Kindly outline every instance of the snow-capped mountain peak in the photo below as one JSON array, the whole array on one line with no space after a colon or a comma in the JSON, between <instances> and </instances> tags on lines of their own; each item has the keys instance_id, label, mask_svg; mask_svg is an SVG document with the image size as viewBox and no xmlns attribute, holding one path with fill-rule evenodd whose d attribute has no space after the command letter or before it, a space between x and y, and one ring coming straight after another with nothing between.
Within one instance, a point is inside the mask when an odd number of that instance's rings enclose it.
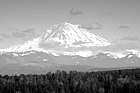
<instances>
[{"instance_id":1,"label":"snow-capped mountain peak","mask_svg":"<svg viewBox=\"0 0 140 93\"><path fill-rule=\"evenodd\" d=\"M69 23L63 22L65 23L59 24L61 25L56 25L52 27L46 31L48 33L44 35L43 39L44 43L52 42L57 43L59 43L61 45L65 45L66 48L71 47L89 47L102 46L106 46L111 44L106 40L99 36L95 35L91 33L87 30L82 28L79 28L79 25L73 25Z\"/></svg>"},{"instance_id":2,"label":"snow-capped mountain peak","mask_svg":"<svg viewBox=\"0 0 140 93\"><path fill-rule=\"evenodd\" d=\"M55 25L53 26L48 29L47 30L44 34L37 38L34 38L33 40L25 42L24 44L16 46L12 46L6 49L0 49L0 54L2 54L6 52L11 52L16 53L20 52L33 51L35 50L36 51L42 52L54 55L54 56L65 55L73 56L76 55L84 57L88 57L93 55L94 54L92 50L90 50L90 47L94 48L95 47L102 47L110 45L110 44L108 41L101 37L93 34L94 33L90 33L88 30L78 27L81 25L75 25L65 22L57 25ZM130 49L132 50L128 50L117 52L105 51L104 53L102 50L102 53L107 54L108 57L117 59L119 58L123 58L130 54L134 54L135 55L140 58L140 53L138 50L134 50ZM27 55L31 53L30 52L26 54L23 53L23 55ZM131 55L130 56L127 57L131 57Z\"/></svg>"},{"instance_id":3,"label":"snow-capped mountain peak","mask_svg":"<svg viewBox=\"0 0 140 93\"><path fill-rule=\"evenodd\" d=\"M42 68L44 72L46 68L49 67L47 71L53 69L53 65L57 70L56 66L57 68L59 65L62 70L62 65L78 65L78 67L81 65L87 66L102 67L109 67L130 66L135 66L133 65L139 66L140 64L140 50L129 49L121 50L116 50L110 49L112 46L108 41L101 37L97 35L95 35L86 29L82 28L77 24L77 25L70 24L70 23L65 22L58 25L55 25L51 27L43 34L39 37L32 40L28 41L23 44L15 46L12 46L6 49L0 49L0 59L1 63L0 68L2 68L2 72L4 67L5 68L9 70L10 66L12 72L14 68L16 72L17 71L17 67L19 67L19 71L21 71L21 69L26 70L26 68L28 68L27 70L31 69L40 71Z\"/></svg>"},{"instance_id":4,"label":"snow-capped mountain peak","mask_svg":"<svg viewBox=\"0 0 140 93\"><path fill-rule=\"evenodd\" d=\"M84 57L88 55L89 56L93 55L91 54L93 53L88 51L90 50L86 50L86 48L95 47L102 47L110 45L110 43L108 41L101 37L92 33L91 33L87 30L83 28L80 28L78 24L76 25L71 24L66 22L56 25L53 26L48 29L47 30L44 34L37 38L34 38L33 40L25 42L24 44L15 46L12 46L7 49L1 49L0 51L3 52L24 52L32 50L41 51L46 52L44 53L49 53L57 55L61 54L68 55L77 55L84 56ZM78 50L81 48L83 50Z\"/></svg>"}]
</instances>

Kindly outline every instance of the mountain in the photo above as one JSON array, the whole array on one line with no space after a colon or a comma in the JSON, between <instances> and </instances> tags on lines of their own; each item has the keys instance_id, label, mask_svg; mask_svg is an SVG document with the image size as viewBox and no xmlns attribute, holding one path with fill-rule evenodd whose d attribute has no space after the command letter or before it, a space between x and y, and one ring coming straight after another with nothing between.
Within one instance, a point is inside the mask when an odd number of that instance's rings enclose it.
<instances>
[{"instance_id":1,"label":"mountain","mask_svg":"<svg viewBox=\"0 0 140 93\"><path fill-rule=\"evenodd\" d=\"M43 51L41 52L51 53L55 55L63 54L64 55L75 55L86 56L85 54L89 54L87 56L91 56L92 54L92 52L88 50L92 47L102 47L110 45L110 43L108 41L101 37L93 34L88 31L88 30L82 28L81 29L79 25L73 25L69 23L64 22L64 23L50 27L44 34L39 37L34 39L31 41L29 41L25 42L25 44L17 46L13 46L7 49L4 49L0 51L11 52L25 52L30 50Z\"/></svg>"},{"instance_id":2,"label":"mountain","mask_svg":"<svg viewBox=\"0 0 140 93\"><path fill-rule=\"evenodd\" d=\"M50 47L55 47L62 46L64 48L68 48L72 47L76 48L83 47L87 47L102 46L106 46L111 44L106 40L99 36L93 34L89 32L87 31L89 30L84 29L79 27L79 25L73 25L69 23L63 22L65 23L59 24L61 25L56 25L47 30L47 32L48 34L43 35L42 39L42 43L40 44L44 44L50 46L51 43L53 45Z\"/></svg>"},{"instance_id":3,"label":"mountain","mask_svg":"<svg viewBox=\"0 0 140 93\"><path fill-rule=\"evenodd\" d=\"M119 52L103 51L97 51L96 53L96 49L101 49L111 45L108 41L101 37L92 33L85 29L80 27L80 25L75 25L68 23L64 22L64 23L56 25L53 26L46 30L46 32L39 37L34 39L30 41L28 41L21 45L16 46L12 46L6 49L0 49L0 73L6 74L23 73L46 73L46 71L66 70L68 71L71 70L85 71L89 71L89 69L98 68L107 68L111 67L112 68L116 67L135 66L140 66L140 51L131 49L132 50L127 50Z\"/></svg>"},{"instance_id":4,"label":"mountain","mask_svg":"<svg viewBox=\"0 0 140 93\"><path fill-rule=\"evenodd\" d=\"M84 57L76 55L77 56L70 56L66 55L54 56L54 55L42 52L37 52L39 51L31 50L33 51L20 52L14 53L16 52L11 52L4 54L0 55L0 73L5 74L9 74L32 73L37 73L37 74L41 73L45 73L49 71L64 70L68 71L72 70L83 71L98 71L111 69L112 70L113 68L116 69L127 67L131 67L140 66L140 58L138 57L134 54L129 54L122 58L113 58L108 55L109 54L101 53L97 54L96 56Z\"/></svg>"}]
</instances>

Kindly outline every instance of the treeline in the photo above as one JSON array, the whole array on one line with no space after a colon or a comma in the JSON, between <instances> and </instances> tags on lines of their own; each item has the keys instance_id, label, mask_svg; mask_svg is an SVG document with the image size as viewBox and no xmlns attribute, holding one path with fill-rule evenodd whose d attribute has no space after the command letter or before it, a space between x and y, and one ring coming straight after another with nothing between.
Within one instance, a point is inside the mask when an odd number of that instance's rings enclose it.
<instances>
[{"instance_id":1,"label":"treeline","mask_svg":"<svg viewBox=\"0 0 140 93\"><path fill-rule=\"evenodd\" d=\"M81 72L71 71L68 73L64 71L57 71L54 73L49 72L49 73L42 75L30 75L32 74L26 75L22 74L18 76L16 75L11 76L5 75L4 76L0 75L0 93L140 93L140 69L130 69L126 70L117 70L111 71L91 72Z\"/></svg>"}]
</instances>

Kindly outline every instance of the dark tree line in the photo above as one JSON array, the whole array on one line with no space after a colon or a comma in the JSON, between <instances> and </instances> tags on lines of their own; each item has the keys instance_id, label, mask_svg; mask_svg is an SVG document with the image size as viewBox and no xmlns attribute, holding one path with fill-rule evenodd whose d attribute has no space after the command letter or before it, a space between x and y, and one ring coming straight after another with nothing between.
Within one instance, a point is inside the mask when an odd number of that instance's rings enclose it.
<instances>
[{"instance_id":1,"label":"dark tree line","mask_svg":"<svg viewBox=\"0 0 140 93\"><path fill-rule=\"evenodd\" d=\"M4 76L0 75L0 93L140 93L140 69L130 69L125 70L118 70L110 71L90 72L83 72L71 71L68 73L64 71L57 71L54 73L49 72L49 73L42 75L30 75L32 74L26 75L22 74L18 76L16 75L11 76L5 75Z\"/></svg>"}]
</instances>

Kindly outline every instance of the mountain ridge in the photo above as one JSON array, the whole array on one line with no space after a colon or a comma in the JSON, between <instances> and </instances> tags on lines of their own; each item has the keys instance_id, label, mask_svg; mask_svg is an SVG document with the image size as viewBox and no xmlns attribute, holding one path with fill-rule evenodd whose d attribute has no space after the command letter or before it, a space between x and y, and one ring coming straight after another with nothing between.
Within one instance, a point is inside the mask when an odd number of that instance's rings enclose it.
<instances>
[{"instance_id":1,"label":"mountain ridge","mask_svg":"<svg viewBox=\"0 0 140 93\"><path fill-rule=\"evenodd\" d=\"M81 28L79 28L79 25L73 25L69 23L65 22L64 23L53 26L48 29L47 30L44 34L37 38L34 38L33 40L25 42L24 44L16 46L12 46L6 49L0 49L1 52L24 52L32 50L41 51L47 53L51 53L57 55L61 54L68 55L80 55L84 57L91 56L93 52L89 51L89 48L94 47L104 47L110 45L110 43L108 41L101 37L93 34L88 31L88 30ZM86 53L87 55L87 56L85 55Z\"/></svg>"},{"instance_id":2,"label":"mountain ridge","mask_svg":"<svg viewBox=\"0 0 140 93\"><path fill-rule=\"evenodd\" d=\"M97 69L98 70L97 68L113 68L117 67L134 66L140 66L140 51L135 49L128 49L121 51L110 51L105 48L110 48L111 44L106 40L100 37L89 32L88 30L79 28L78 25L73 25L69 23L63 23L49 28L44 34L39 37L33 39L33 40L25 42L26 43L17 46L13 46L6 49L0 49L0 70L5 71L8 69L8 71L12 70L16 72L21 71L29 72L26 70L30 70L32 72L36 71L41 73L43 71L60 70L69 70L67 69L74 70L80 70L87 71L93 68ZM81 32L81 36L77 35ZM84 39L81 37L86 37ZM66 38L66 37L70 37L70 38ZM101 49L101 51L97 50ZM75 36L71 35L74 34ZM79 32L77 33L75 31ZM70 41L66 41L69 40L70 39ZM74 28L75 30L72 29ZM92 43L91 45L89 44Z\"/></svg>"},{"instance_id":3,"label":"mountain ridge","mask_svg":"<svg viewBox=\"0 0 140 93\"><path fill-rule=\"evenodd\" d=\"M112 58L122 58L128 55L129 54L134 54L138 57L140 58L140 51L132 49L127 50L118 52L105 51L101 51L96 53L91 49L89 48L104 47L112 45L108 42L108 41L101 37L93 34L91 33L87 30L79 27L81 25L77 24L75 25L66 22L56 25L53 26L46 30L46 32L39 37L33 39L33 40L25 42L26 43L16 46L12 46L6 49L0 49L0 54L3 54L7 52L15 52L15 55L19 56L16 54L19 52L35 51L42 52L54 55L55 56L65 55L72 56L76 56L78 55L84 57L96 56L99 53L103 53ZM71 41L69 43L68 39ZM81 43L79 42L80 40L81 42ZM84 44L82 43L83 41L84 43ZM65 37L69 37L67 38ZM76 44L77 42L77 46ZM92 39L89 39L90 38ZM99 42L96 42L97 41Z\"/></svg>"}]
</instances>

